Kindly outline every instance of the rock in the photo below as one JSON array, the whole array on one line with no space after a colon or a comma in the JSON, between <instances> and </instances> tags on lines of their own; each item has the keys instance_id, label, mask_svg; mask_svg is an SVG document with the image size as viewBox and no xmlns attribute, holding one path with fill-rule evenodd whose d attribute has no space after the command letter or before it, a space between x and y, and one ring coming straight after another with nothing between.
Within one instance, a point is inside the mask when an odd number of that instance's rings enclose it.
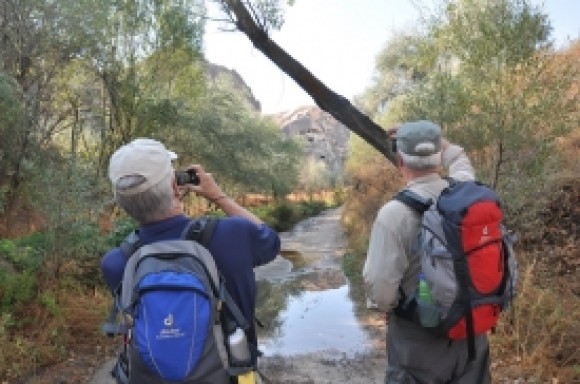
<instances>
[{"instance_id":1,"label":"rock","mask_svg":"<svg viewBox=\"0 0 580 384\"><path fill-rule=\"evenodd\" d=\"M336 120L328 113L315 106L305 106L290 112L281 113L270 116L273 120L280 128L284 135L291 137L297 137L303 142L305 150L305 154L311 162L324 164L329 177L334 180L343 180L345 163L348 155L348 151L350 132L346 126Z\"/></svg>"}]
</instances>

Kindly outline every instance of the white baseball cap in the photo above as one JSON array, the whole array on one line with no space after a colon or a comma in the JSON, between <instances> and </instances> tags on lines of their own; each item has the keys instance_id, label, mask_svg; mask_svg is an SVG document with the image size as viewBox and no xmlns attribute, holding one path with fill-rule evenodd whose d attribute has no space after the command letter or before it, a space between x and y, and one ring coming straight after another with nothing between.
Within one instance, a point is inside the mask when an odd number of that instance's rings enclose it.
<instances>
[{"instance_id":1,"label":"white baseball cap","mask_svg":"<svg viewBox=\"0 0 580 384\"><path fill-rule=\"evenodd\" d=\"M176 153L168 150L161 142L152 139L144 138L138 138L129 143L124 145L117 150L111 157L109 165L109 177L116 192L125 195L133 195L145 191L158 183L171 172L173 172L172 160L177 158ZM117 182L124 176L138 175L144 177L146 181L133 188L120 190L116 190Z\"/></svg>"}]
</instances>

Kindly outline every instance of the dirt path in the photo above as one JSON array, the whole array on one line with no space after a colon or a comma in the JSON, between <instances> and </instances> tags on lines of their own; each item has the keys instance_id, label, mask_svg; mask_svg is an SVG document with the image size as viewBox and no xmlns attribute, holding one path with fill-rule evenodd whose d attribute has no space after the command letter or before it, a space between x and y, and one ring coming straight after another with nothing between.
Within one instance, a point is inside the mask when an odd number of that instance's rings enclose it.
<instances>
[{"instance_id":1,"label":"dirt path","mask_svg":"<svg viewBox=\"0 0 580 384\"><path fill-rule=\"evenodd\" d=\"M384 381L385 356L384 325L380 314L364 309L358 302L356 318L361 327L368 333L371 346L367 351L353 356L344 351L336 350L320 350L303 354L295 353L289 356L267 355L260 359L259 369L270 383L318 383L322 384L329 383L379 383ZM340 224L341 208L329 210L318 216L309 219L296 226L293 231L281 234L283 251L296 251L307 256L309 270L340 269L341 260L347 248L345 237ZM257 279L272 278L282 278L293 269L287 260L279 256L274 262L256 271ZM109 372L113 363L111 359L96 371L89 384L114 384ZM304 335L305 339L310 335Z\"/></svg>"}]
</instances>

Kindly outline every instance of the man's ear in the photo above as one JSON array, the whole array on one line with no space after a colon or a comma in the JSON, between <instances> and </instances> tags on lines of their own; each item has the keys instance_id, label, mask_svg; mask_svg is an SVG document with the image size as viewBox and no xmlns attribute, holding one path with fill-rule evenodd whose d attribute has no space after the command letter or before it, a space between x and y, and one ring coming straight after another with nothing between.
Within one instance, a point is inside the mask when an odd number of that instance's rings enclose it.
<instances>
[{"instance_id":1,"label":"man's ear","mask_svg":"<svg viewBox=\"0 0 580 384\"><path fill-rule=\"evenodd\" d=\"M181 196L180 193L178 185L175 176L172 181L172 186L174 194L175 197L179 198Z\"/></svg>"}]
</instances>

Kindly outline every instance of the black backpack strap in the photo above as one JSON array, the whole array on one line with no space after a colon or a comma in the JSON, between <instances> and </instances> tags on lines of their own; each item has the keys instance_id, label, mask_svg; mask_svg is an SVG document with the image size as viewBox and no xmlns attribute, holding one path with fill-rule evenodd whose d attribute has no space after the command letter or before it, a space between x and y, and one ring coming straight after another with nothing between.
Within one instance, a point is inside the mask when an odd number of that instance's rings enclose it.
<instances>
[{"instance_id":1,"label":"black backpack strap","mask_svg":"<svg viewBox=\"0 0 580 384\"><path fill-rule=\"evenodd\" d=\"M394 314L399 317L413 322L416 318L416 310L417 304L416 299L414 295L408 296L406 294L402 287L403 286L399 286L399 296L400 296L398 304L393 309Z\"/></svg>"},{"instance_id":2,"label":"black backpack strap","mask_svg":"<svg viewBox=\"0 0 580 384\"><path fill-rule=\"evenodd\" d=\"M183 231L181 235L182 239L194 240L202 245L207 248L212 237L214 231L219 219L214 217L202 217L195 219L191 220Z\"/></svg>"},{"instance_id":3,"label":"black backpack strap","mask_svg":"<svg viewBox=\"0 0 580 384\"><path fill-rule=\"evenodd\" d=\"M201 217L190 221L182 233L182 238L196 241L207 248L212 237L219 219L214 217ZM226 289L222 276L220 274L220 285L218 291L219 298L223 301L239 327L246 331L249 329L250 325L237 305Z\"/></svg>"},{"instance_id":4,"label":"black backpack strap","mask_svg":"<svg viewBox=\"0 0 580 384\"><path fill-rule=\"evenodd\" d=\"M429 198L425 198L414 192L407 189L405 189L400 191L395 195L393 199L401 202L421 215L428 210L431 205L433 204L433 200Z\"/></svg>"},{"instance_id":5,"label":"black backpack strap","mask_svg":"<svg viewBox=\"0 0 580 384\"><path fill-rule=\"evenodd\" d=\"M456 276L459 287L459 302L462 306L463 314L465 318L465 322L467 337L468 361L472 361L476 358L475 343L475 336L472 306L469 295L469 271L466 257L454 257L453 263Z\"/></svg>"}]
</instances>

